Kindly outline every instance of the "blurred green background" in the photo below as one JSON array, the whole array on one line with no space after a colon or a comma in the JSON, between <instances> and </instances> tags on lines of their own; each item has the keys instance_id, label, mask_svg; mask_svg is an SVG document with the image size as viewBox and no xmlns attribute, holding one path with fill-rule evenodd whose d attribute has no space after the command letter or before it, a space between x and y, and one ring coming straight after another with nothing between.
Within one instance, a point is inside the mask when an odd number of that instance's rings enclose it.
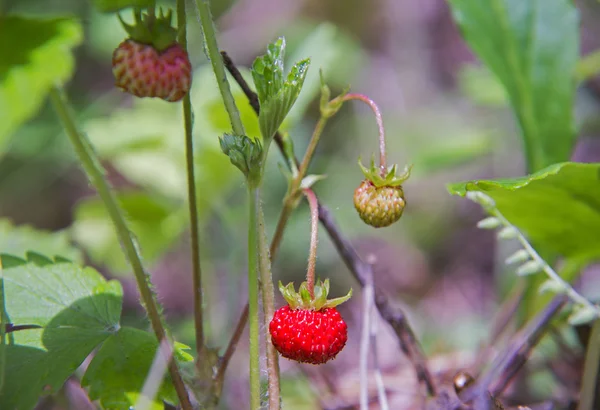
<instances>
[{"instance_id":1,"label":"blurred green background","mask_svg":"<svg viewBox=\"0 0 600 410\"><path fill-rule=\"evenodd\" d=\"M451 369L460 366L487 338L491 316L514 280L512 273L504 275L495 262L512 250L496 247L493 234L474 227L483 214L475 204L447 195L445 183L469 179L518 176L525 173L519 136L502 89L486 70L479 66L461 39L444 0L302 0L212 1L221 44L249 79L248 65L278 36L286 36L289 63L310 56L313 62L303 91L284 127L294 140L297 156L303 153L318 116L318 72L321 68L334 95L350 84L352 91L367 94L381 106L388 140L388 163L414 164L413 175L404 188L408 204L401 222L380 231L363 224L353 207L352 194L363 178L356 159L377 153L377 130L371 111L357 103L347 103L326 128L309 173L325 173L328 178L316 185L316 192L364 258L375 258L376 283L407 308L427 353ZM83 21L85 41L76 51L76 72L67 89L81 127L93 142L117 190L177 339L193 346L192 300L181 105L152 100L136 100L113 87L111 53L126 35L114 15L97 13L90 2L77 0L0 0L0 11L29 15L75 15ZM147 326L137 299L134 282L102 204L86 181L56 117L46 101L34 118L0 138L0 216L15 224L58 232L81 248L84 260L111 278L121 278L125 289L126 321L143 328ZM230 130L211 69L203 52L200 29L190 3L188 41L194 72L192 97L195 119L196 158L204 275L209 345L224 347L245 301L246 193L241 175L220 151L217 137ZM345 384L353 384L349 374L357 372L361 293L325 233L321 230L317 273L332 280L334 297L354 287L355 297L342 308L354 336L337 360L320 368L301 368L282 360L286 408L313 409L324 384L319 377L337 380L340 395L357 396ZM273 271L275 280L301 282L305 271L309 239L309 214L303 202L291 219ZM596 139L599 86L594 79L578 92L577 114L581 135L575 158L586 162L600 160L600 142ZM263 198L269 234L273 232L287 184L277 166L283 157L272 149ZM230 367L223 407L238 408L245 391L246 348L243 342ZM600 6L594 1L580 1L584 51L597 48ZM382 324L379 345L384 369L397 373L407 368L392 333ZM232 86L249 136L259 136L256 117L237 85ZM441 360L452 351L450 364ZM158 2L174 8L174 2Z\"/></svg>"}]
</instances>

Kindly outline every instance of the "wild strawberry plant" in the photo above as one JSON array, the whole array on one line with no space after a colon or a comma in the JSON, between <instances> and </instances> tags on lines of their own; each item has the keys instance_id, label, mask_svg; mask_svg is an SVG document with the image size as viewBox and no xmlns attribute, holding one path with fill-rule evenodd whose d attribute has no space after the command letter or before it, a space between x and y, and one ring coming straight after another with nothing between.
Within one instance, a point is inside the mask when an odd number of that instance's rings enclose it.
<instances>
[{"instance_id":1,"label":"wild strawberry plant","mask_svg":"<svg viewBox=\"0 0 600 410\"><path fill-rule=\"evenodd\" d=\"M320 364L336 358L348 341L348 327L336 307L351 296L328 299L330 279L316 280L317 221L321 220L339 253L364 289L366 319L373 304L398 336L402 352L409 356L433 408L448 408L443 391L436 386L404 314L393 316L384 295L374 287L371 266L362 261L314 193L313 186L325 177L308 171L327 123L352 99L370 105L378 126L379 162L367 168L358 161L365 178L354 192L354 206L363 221L373 227L387 227L399 221L408 203L403 187L412 169L388 165L383 120L377 105L368 96L345 91L333 98L321 74L321 83L306 79L312 62L304 55L285 67L286 42L282 36L266 46L266 53L256 58L248 71L240 73L227 55L221 55L208 1L198 0L194 3L211 68L193 69L188 48L190 18L183 0L163 10L152 0L94 0L95 7L119 20L128 34L114 50L112 64L115 86L134 96L133 109L110 117L81 122L63 90L74 71L73 49L82 41L82 23L72 18L46 19L14 15L0 16L0 40L15 39L13 45L0 41L3 59L0 63L0 142L5 140L49 100L79 163L99 197L80 202L71 232L93 263L117 272L132 272L151 331L122 325L123 288L118 280L107 280L96 269L84 265L81 250L72 246L65 233L44 233L0 221L0 310L0 409L33 410L40 396L57 393L68 378L75 378L98 407L109 409L152 408L175 405L183 409L218 407L225 373L247 321L249 329L249 408L281 409L279 355L298 362ZM600 258L600 165L569 162L577 136L573 112L577 81L596 72L589 60L579 60L578 20L575 7L570 0L448 0L453 16L468 44L504 90L520 129L527 174L520 178L449 183L449 192L476 201L489 216L478 223L481 228L499 230L499 238L518 242L520 249L507 259L526 280L527 297L521 307L525 320L548 305L548 292L563 294L572 302L566 323L594 323L594 335L600 333L600 308L572 284L585 267ZM227 208L221 193L239 181L240 171L247 191L246 239L237 230L232 238L247 245L247 303L227 348L220 352L208 346L200 225L209 207ZM191 244L195 350L174 340L147 270L189 226ZM276 309L271 262L276 258L287 224L304 196L311 210L311 240L306 281L296 289L293 283L278 286L288 305ZM262 206L270 152L276 145L283 155L287 189L270 245ZM320 91L319 117L302 159L298 160L293 136L283 133ZM469 379L469 395L462 396L463 384L456 389L462 408L478 408L489 399L489 373L483 372L478 381ZM590 342L581 397L584 406L593 403L599 348ZM106 161L142 189L123 191L112 187L102 162ZM361 352L361 375L366 373L370 327L365 319ZM143 124L168 135L179 128L183 141L140 133ZM214 101L227 113L226 125L211 123ZM212 90L194 90L195 82L212 83ZM228 69L246 95L229 85ZM361 405L366 408L366 379L362 378ZM329 36L325 28L307 43ZM378 397L383 408L387 406L383 387ZM266 381L268 395L261 394L261 379ZM261 354L266 358L266 373L261 373ZM215 167L205 166L220 151ZM201 148L193 130L203 132ZM257 118L245 100L250 99Z\"/></svg>"}]
</instances>

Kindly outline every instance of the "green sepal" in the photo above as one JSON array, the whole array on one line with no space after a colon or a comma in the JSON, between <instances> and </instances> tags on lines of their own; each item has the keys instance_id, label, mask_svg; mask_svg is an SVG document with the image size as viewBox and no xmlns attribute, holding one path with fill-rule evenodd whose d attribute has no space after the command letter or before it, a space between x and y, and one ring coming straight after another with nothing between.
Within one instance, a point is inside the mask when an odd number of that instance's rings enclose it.
<instances>
[{"instance_id":1,"label":"green sepal","mask_svg":"<svg viewBox=\"0 0 600 410\"><path fill-rule=\"evenodd\" d=\"M222 150L230 159L231 163L237 167L245 176L247 180L251 185L256 186L260 182L262 175L263 152L262 145L259 139L252 139L246 136L241 136L225 134L218 139Z\"/></svg>"},{"instance_id":2,"label":"green sepal","mask_svg":"<svg viewBox=\"0 0 600 410\"><path fill-rule=\"evenodd\" d=\"M359 157L358 163L366 179L370 180L376 187L388 186L393 187L399 186L407 180L410 176L412 168L412 164L405 167L401 174L398 175L397 166L396 164L390 167L382 174L381 168L375 165L375 161L372 156L370 168L366 168L362 163Z\"/></svg>"},{"instance_id":3,"label":"green sepal","mask_svg":"<svg viewBox=\"0 0 600 410\"><path fill-rule=\"evenodd\" d=\"M289 168L291 170L291 174L294 178L298 173L298 169L295 156L293 140L287 132L282 134L282 138L281 138L283 149L283 153Z\"/></svg>"},{"instance_id":4,"label":"green sepal","mask_svg":"<svg viewBox=\"0 0 600 410\"><path fill-rule=\"evenodd\" d=\"M131 39L139 43L151 45L159 52L165 50L176 42L178 30L172 26L172 10L169 10L165 13L160 7L158 15L152 17L138 9L133 10L135 24L131 25L123 20L120 14L118 14L119 20Z\"/></svg>"},{"instance_id":5,"label":"green sepal","mask_svg":"<svg viewBox=\"0 0 600 410\"><path fill-rule=\"evenodd\" d=\"M299 288L299 292L296 293L293 282L285 286L279 280L279 290L291 309L297 309L320 310L326 308L332 308L341 304L348 300L352 295L352 288L345 296L329 300L327 298L330 288L329 278L324 281L317 280L314 287L314 300L309 294L307 282L302 282Z\"/></svg>"},{"instance_id":6,"label":"green sepal","mask_svg":"<svg viewBox=\"0 0 600 410\"><path fill-rule=\"evenodd\" d=\"M314 174L309 174L302 179L300 186L301 189L309 189L313 187L315 183L328 177L326 175Z\"/></svg>"}]
</instances>

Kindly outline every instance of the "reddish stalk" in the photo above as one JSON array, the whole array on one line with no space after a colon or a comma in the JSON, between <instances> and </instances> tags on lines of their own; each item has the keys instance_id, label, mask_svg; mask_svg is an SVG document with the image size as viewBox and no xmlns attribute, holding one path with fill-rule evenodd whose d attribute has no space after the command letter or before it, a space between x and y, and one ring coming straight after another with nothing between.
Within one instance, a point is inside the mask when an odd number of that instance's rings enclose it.
<instances>
[{"instance_id":1,"label":"reddish stalk","mask_svg":"<svg viewBox=\"0 0 600 410\"><path fill-rule=\"evenodd\" d=\"M362 94L356 93L349 93L342 96L340 100L344 101L357 100L366 103L372 110L374 114L376 119L379 132L379 140L380 162L380 168L383 175L387 171L386 152L386 146L384 129L382 117L381 113L378 106L373 100L366 96Z\"/></svg>"},{"instance_id":2,"label":"reddish stalk","mask_svg":"<svg viewBox=\"0 0 600 410\"><path fill-rule=\"evenodd\" d=\"M311 218L311 231L310 248L308 261L307 278L307 287L312 299L314 299L315 267L316 263L317 244L318 240L317 238L319 218L318 201L314 192L310 189L302 189L309 203Z\"/></svg>"}]
</instances>

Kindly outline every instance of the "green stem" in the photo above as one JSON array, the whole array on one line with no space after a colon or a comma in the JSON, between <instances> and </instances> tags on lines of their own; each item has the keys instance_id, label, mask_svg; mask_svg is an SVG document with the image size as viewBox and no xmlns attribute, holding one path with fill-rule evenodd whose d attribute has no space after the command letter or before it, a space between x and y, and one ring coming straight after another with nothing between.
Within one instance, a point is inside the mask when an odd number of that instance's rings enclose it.
<instances>
[{"instance_id":1,"label":"green stem","mask_svg":"<svg viewBox=\"0 0 600 410\"><path fill-rule=\"evenodd\" d=\"M372 110L376 118L379 134L380 166L382 173L387 171L386 154L386 144L382 116L378 106L373 100L366 96L362 94L354 93L348 93L341 97L341 100L344 101L356 100L361 101L367 104Z\"/></svg>"},{"instance_id":2,"label":"green stem","mask_svg":"<svg viewBox=\"0 0 600 410\"><path fill-rule=\"evenodd\" d=\"M124 218L120 210L115 196L104 176L102 167L99 160L86 136L78 130L65 98L58 87L53 87L50 92L51 101L62 123L83 168L92 184L98 192L116 229L117 236L124 250L125 255L131 265L138 287L143 304L146 310L155 334L159 342L168 337L162 322L156 299L150 286L150 280L144 269L133 237L127 226ZM180 372L175 361L171 360L169 366L170 374L176 391L178 395L183 409L188 410L192 409Z\"/></svg>"},{"instance_id":3,"label":"green stem","mask_svg":"<svg viewBox=\"0 0 600 410\"><path fill-rule=\"evenodd\" d=\"M280 213L279 217L274 234L272 238L270 250L271 256L272 258L278 252L288 220L294 208L293 205L293 201L289 200L286 200Z\"/></svg>"},{"instance_id":4,"label":"green stem","mask_svg":"<svg viewBox=\"0 0 600 410\"><path fill-rule=\"evenodd\" d=\"M312 136L304 156L301 163L298 171L299 175L296 182L301 182L304 177L305 176L315 151L328 119L327 117L321 116L318 121L313 132ZM293 159L291 163L293 163L295 159Z\"/></svg>"},{"instance_id":5,"label":"green stem","mask_svg":"<svg viewBox=\"0 0 600 410\"><path fill-rule=\"evenodd\" d=\"M311 218L311 228L310 249L309 253L307 273L306 277L307 281L307 288L312 298L314 299L314 293L315 273L317 249L318 237L318 225L319 221L318 202L315 193L310 189L304 189L303 191L309 203Z\"/></svg>"},{"instance_id":6,"label":"green stem","mask_svg":"<svg viewBox=\"0 0 600 410\"><path fill-rule=\"evenodd\" d=\"M269 250L266 237L264 215L260 202L258 208L258 241L260 280L263 302L263 310L266 323L269 323L275 312L275 305L274 288L272 278ZM280 389L278 353L273 344L268 342L266 346L267 362L269 410L278 410L280 407Z\"/></svg>"},{"instance_id":7,"label":"green stem","mask_svg":"<svg viewBox=\"0 0 600 410\"><path fill-rule=\"evenodd\" d=\"M258 272L259 268L258 251L258 233L260 217L259 216L259 199L260 192L258 188L248 186L249 192L249 214L248 237L248 295L249 305L250 361L250 410L258 410L260 407L260 396L259 329L258 298Z\"/></svg>"},{"instance_id":8,"label":"green stem","mask_svg":"<svg viewBox=\"0 0 600 410\"><path fill-rule=\"evenodd\" d=\"M200 249L198 213L194 163L193 130L192 109L190 95L188 92L183 99L183 106L185 137L188 200L190 219L190 234L192 255L194 308L194 316L196 343L197 361L199 363L203 355L205 345L203 323L203 307L202 278ZM185 0L177 0L177 20L179 31L178 43L187 51L187 28L186 19Z\"/></svg>"},{"instance_id":9,"label":"green stem","mask_svg":"<svg viewBox=\"0 0 600 410\"><path fill-rule=\"evenodd\" d=\"M588 341L584 367L584 369L580 399L579 410L590 410L594 409L594 402L600 400L600 399L595 396L599 394L597 389L599 382L598 378L600 363L600 319L598 319L593 323L591 333Z\"/></svg>"},{"instance_id":10,"label":"green stem","mask_svg":"<svg viewBox=\"0 0 600 410\"><path fill-rule=\"evenodd\" d=\"M313 132L312 136L299 168L297 174L291 182L291 186L289 192L289 196L285 198L284 204L280 214L274 235L272 239L271 250L272 254L276 253L282 240L286 225L289 218L297 203L296 198L299 193L298 191L307 172L317 146L329 117L321 116L318 121ZM297 158L287 158L288 164L295 164Z\"/></svg>"},{"instance_id":11,"label":"green stem","mask_svg":"<svg viewBox=\"0 0 600 410\"><path fill-rule=\"evenodd\" d=\"M227 79L225 70L216 39L214 25L211 14L209 1L204 0L196 0L196 4L200 19L205 41L208 56L212 64L220 92L231 122L233 132L237 135L245 135L244 128Z\"/></svg>"}]
</instances>

